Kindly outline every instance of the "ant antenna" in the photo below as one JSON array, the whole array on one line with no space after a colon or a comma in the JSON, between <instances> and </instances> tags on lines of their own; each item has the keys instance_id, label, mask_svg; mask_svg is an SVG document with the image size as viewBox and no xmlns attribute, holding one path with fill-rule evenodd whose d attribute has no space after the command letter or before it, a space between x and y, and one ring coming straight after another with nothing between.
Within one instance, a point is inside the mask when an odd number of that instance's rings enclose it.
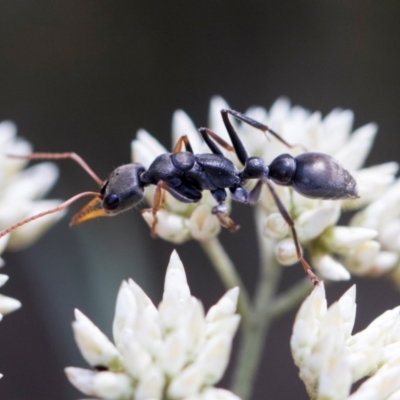
<instances>
[{"instance_id":1,"label":"ant antenna","mask_svg":"<svg viewBox=\"0 0 400 400\"><path fill-rule=\"evenodd\" d=\"M61 211L70 206L71 204L80 199L87 196L92 196L98 198L102 197L99 193L93 192L84 192L73 196L73 197L54 208L37 214L20 221L1 231L0 234L0 238L4 236L19 227L44 216Z\"/></svg>"},{"instance_id":2,"label":"ant antenna","mask_svg":"<svg viewBox=\"0 0 400 400\"><path fill-rule=\"evenodd\" d=\"M26 155L8 155L8 157L13 158L31 160L52 160L67 159L71 159L80 165L92 178L101 188L103 186L103 182L97 175L81 157L77 154L73 152L67 152L65 153L33 153Z\"/></svg>"}]
</instances>

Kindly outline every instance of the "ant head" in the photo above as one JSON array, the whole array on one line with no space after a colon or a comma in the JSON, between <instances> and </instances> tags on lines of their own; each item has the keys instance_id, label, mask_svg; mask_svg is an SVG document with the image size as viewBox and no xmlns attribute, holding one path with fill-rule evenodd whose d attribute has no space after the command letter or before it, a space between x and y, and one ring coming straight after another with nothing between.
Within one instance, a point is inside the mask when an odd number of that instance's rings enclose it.
<instances>
[{"instance_id":1,"label":"ant head","mask_svg":"<svg viewBox=\"0 0 400 400\"><path fill-rule=\"evenodd\" d=\"M87 220L103 216L112 216L127 210L138 204L144 198L144 187L140 179L140 175L146 170L141 164L128 164L116 168L110 175L101 188L100 195L84 206L73 218L71 222L71 226L77 225Z\"/></svg>"},{"instance_id":2,"label":"ant head","mask_svg":"<svg viewBox=\"0 0 400 400\"><path fill-rule=\"evenodd\" d=\"M100 193L102 197L102 206L105 211L110 214L116 214L122 212L131 208L138 204L143 199L144 193L144 188L142 182L141 184L140 175L146 170L141 164L128 164L116 168L110 175L108 179L103 186Z\"/></svg>"}]
</instances>

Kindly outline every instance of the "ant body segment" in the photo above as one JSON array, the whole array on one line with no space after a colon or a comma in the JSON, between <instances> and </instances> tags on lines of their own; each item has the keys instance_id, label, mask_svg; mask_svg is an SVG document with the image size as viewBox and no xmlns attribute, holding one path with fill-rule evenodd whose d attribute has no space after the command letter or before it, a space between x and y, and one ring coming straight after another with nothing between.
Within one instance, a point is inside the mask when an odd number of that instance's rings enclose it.
<instances>
[{"instance_id":1,"label":"ant body segment","mask_svg":"<svg viewBox=\"0 0 400 400\"><path fill-rule=\"evenodd\" d=\"M76 153L34 153L29 155L12 157L27 159L73 159L93 178L100 187L100 192L85 192L75 196L54 208L21 221L0 232L1 237L22 225L40 217L63 210L80 198L90 196L95 197L72 218L71 225L76 225L87 220L102 216L111 216L132 208L143 200L145 186L156 185L152 210L154 220L151 231L154 237L157 220L157 211L161 208L164 199L163 190L167 191L179 201L186 203L195 203L200 201L204 189L209 191L218 204L211 209L222 225L234 233L239 227L228 217L225 202L228 190L235 201L247 204L255 204L259 199L263 184L267 185L282 216L291 229L298 259L313 283L317 285L318 279L302 255L293 221L271 184L270 180L279 185L292 186L295 191L306 197L318 199L338 199L357 198L356 182L349 172L330 156L322 153L306 152L294 157L288 154L280 154L268 166L261 157L250 157L229 119L229 115L264 132L268 132L288 147L293 147L268 127L234 110L222 109L221 115L233 146L227 143L213 132L206 128L200 128L199 131L212 153L194 154L187 136L182 136L178 141L172 153L161 154L152 162L148 169L137 163L122 165L113 171L104 183ZM224 156L217 144L230 151L234 150L244 169L238 170L232 162ZM257 180L256 186L250 191L244 187L248 180Z\"/></svg>"}]
</instances>

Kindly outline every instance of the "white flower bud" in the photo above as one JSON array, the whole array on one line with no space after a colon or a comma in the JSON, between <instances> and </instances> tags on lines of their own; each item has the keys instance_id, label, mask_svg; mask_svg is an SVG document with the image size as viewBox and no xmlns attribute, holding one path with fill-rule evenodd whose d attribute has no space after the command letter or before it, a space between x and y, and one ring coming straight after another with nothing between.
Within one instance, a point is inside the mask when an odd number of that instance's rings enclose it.
<instances>
[{"instance_id":1,"label":"white flower bud","mask_svg":"<svg viewBox=\"0 0 400 400\"><path fill-rule=\"evenodd\" d=\"M87 395L96 395L93 385L94 379L96 372L80 368L72 367L68 367L64 369L67 376L72 385L82 392Z\"/></svg>"},{"instance_id":2,"label":"white flower bud","mask_svg":"<svg viewBox=\"0 0 400 400\"><path fill-rule=\"evenodd\" d=\"M143 372L142 376L136 389L134 399L137 400L146 400L154 398L155 399L161 399L165 383L165 379L160 369L153 366Z\"/></svg>"},{"instance_id":3,"label":"white flower bud","mask_svg":"<svg viewBox=\"0 0 400 400\"><path fill-rule=\"evenodd\" d=\"M223 297L213 306L211 307L206 316L206 322L214 322L232 315L236 312L237 305L239 294L239 288L235 287L227 291Z\"/></svg>"},{"instance_id":4,"label":"white flower bud","mask_svg":"<svg viewBox=\"0 0 400 400\"><path fill-rule=\"evenodd\" d=\"M166 210L159 210L157 213L157 217L158 221L156 225L155 233L160 237L164 239L173 243L180 244L190 239L190 231L187 222L185 218L177 215ZM154 217L152 212L147 211L142 213L143 217L149 226L149 228L153 226Z\"/></svg>"},{"instance_id":5,"label":"white flower bud","mask_svg":"<svg viewBox=\"0 0 400 400\"><path fill-rule=\"evenodd\" d=\"M168 396L174 399L180 399L180 398L192 395L198 392L204 381L204 372L201 366L192 364L186 368L179 374L173 378L170 384L167 392Z\"/></svg>"},{"instance_id":6,"label":"white flower bud","mask_svg":"<svg viewBox=\"0 0 400 400\"><path fill-rule=\"evenodd\" d=\"M201 204L194 210L190 217L189 222L189 228L192 238L199 241L203 241L211 239L218 235L221 229L221 225L217 217L211 213L212 208L209 206Z\"/></svg>"},{"instance_id":7,"label":"white flower bud","mask_svg":"<svg viewBox=\"0 0 400 400\"><path fill-rule=\"evenodd\" d=\"M228 390L216 388L207 388L204 390L199 394L198 394L191 396L186 397L181 400L240 400L240 398Z\"/></svg>"},{"instance_id":8,"label":"white flower bud","mask_svg":"<svg viewBox=\"0 0 400 400\"><path fill-rule=\"evenodd\" d=\"M220 333L227 333L233 336L236 332L238 328L240 321L240 315L235 314L216 321L216 322L207 323L205 329L205 334L207 338L214 336Z\"/></svg>"},{"instance_id":9,"label":"white flower bud","mask_svg":"<svg viewBox=\"0 0 400 400\"><path fill-rule=\"evenodd\" d=\"M346 265L349 270L354 274L358 275L362 275L373 274L373 266L376 258L379 253L380 248L380 244L377 242L372 240L368 240L355 248L353 252L348 255L345 260Z\"/></svg>"},{"instance_id":10,"label":"white flower bud","mask_svg":"<svg viewBox=\"0 0 400 400\"><path fill-rule=\"evenodd\" d=\"M212 385L221 379L229 361L229 357L232 343L232 336L224 333L221 333L211 338L200 351L199 355L196 361L196 364L202 367L204 378L204 383L208 385Z\"/></svg>"},{"instance_id":11,"label":"white flower bud","mask_svg":"<svg viewBox=\"0 0 400 400\"><path fill-rule=\"evenodd\" d=\"M358 227L350 227L336 226L329 229L321 238L323 245L331 251L336 253L345 254L353 250L365 242L374 238L377 236L377 232L373 229Z\"/></svg>"},{"instance_id":12,"label":"white flower bud","mask_svg":"<svg viewBox=\"0 0 400 400\"><path fill-rule=\"evenodd\" d=\"M275 246L275 254L276 258L281 265L287 266L292 265L298 261L295 245L293 241L293 239L285 239L281 241Z\"/></svg>"},{"instance_id":13,"label":"white flower bud","mask_svg":"<svg viewBox=\"0 0 400 400\"><path fill-rule=\"evenodd\" d=\"M76 309L75 312L75 316L76 320L72 324L76 341L81 352L86 361L92 366L97 366L114 367L119 364L119 355L118 351L115 347L103 333L82 313Z\"/></svg>"},{"instance_id":14,"label":"white flower bud","mask_svg":"<svg viewBox=\"0 0 400 400\"><path fill-rule=\"evenodd\" d=\"M348 270L340 263L328 254L320 254L312 256L312 263L313 267L317 270L321 278L330 280L334 281L349 280L351 276Z\"/></svg>"},{"instance_id":15,"label":"white flower bud","mask_svg":"<svg viewBox=\"0 0 400 400\"><path fill-rule=\"evenodd\" d=\"M335 159L339 161L347 170L355 170L360 168L364 162L372 146L378 128L376 124L370 123L354 131L346 145L342 147L339 151L334 154Z\"/></svg>"},{"instance_id":16,"label":"white flower bud","mask_svg":"<svg viewBox=\"0 0 400 400\"><path fill-rule=\"evenodd\" d=\"M327 206L306 211L300 214L300 215L296 221L296 227L299 239L302 242L306 242L312 240L318 236L329 226L335 224L338 219L340 215L340 209L337 204L331 206Z\"/></svg>"},{"instance_id":17,"label":"white flower bud","mask_svg":"<svg viewBox=\"0 0 400 400\"><path fill-rule=\"evenodd\" d=\"M376 374L362 384L357 391L348 398L348 400L386 400L397 391L400 391L400 382L399 378L400 374L400 357L396 357L391 361L381 367Z\"/></svg>"},{"instance_id":18,"label":"white flower bud","mask_svg":"<svg viewBox=\"0 0 400 400\"><path fill-rule=\"evenodd\" d=\"M290 230L288 225L280 213L271 213L266 219L265 221L263 234L268 238L273 239L282 239L289 234Z\"/></svg>"},{"instance_id":19,"label":"white flower bud","mask_svg":"<svg viewBox=\"0 0 400 400\"><path fill-rule=\"evenodd\" d=\"M182 302L186 300L190 297L190 289L188 285L186 276L184 268L182 262L179 257L176 251L174 250L171 255L169 263L166 274L164 286L163 300L172 299L177 302Z\"/></svg>"},{"instance_id":20,"label":"white flower bud","mask_svg":"<svg viewBox=\"0 0 400 400\"><path fill-rule=\"evenodd\" d=\"M59 212L44 216L20 227L12 232L11 232L9 241L7 247L11 249L16 250L29 245L39 238L45 231L66 214L65 210ZM38 200L34 201L26 200L27 201L22 200L17 203L10 203L10 207L15 208L21 207L21 211L24 218L46 211L59 205L62 202L58 200Z\"/></svg>"},{"instance_id":21,"label":"white flower bud","mask_svg":"<svg viewBox=\"0 0 400 400\"><path fill-rule=\"evenodd\" d=\"M136 139L131 142L131 149L132 161L135 163L139 163L143 164L147 169L150 165L158 155L166 153L167 151L155 138L144 129L140 129L137 133Z\"/></svg>"},{"instance_id":22,"label":"white flower bud","mask_svg":"<svg viewBox=\"0 0 400 400\"><path fill-rule=\"evenodd\" d=\"M116 373L108 371L98 372L95 376L93 380L93 387L95 395L105 399L120 400L126 400L130 399L133 393L131 379L127 375L120 373Z\"/></svg>"},{"instance_id":23,"label":"white flower bud","mask_svg":"<svg viewBox=\"0 0 400 400\"><path fill-rule=\"evenodd\" d=\"M22 304L21 303L21 302L16 299L7 296L1 295L0 296L0 314L5 315L10 313L20 308Z\"/></svg>"},{"instance_id":24,"label":"white flower bud","mask_svg":"<svg viewBox=\"0 0 400 400\"><path fill-rule=\"evenodd\" d=\"M139 379L142 374L152 365L152 356L147 350L137 339L133 330L125 328L121 334L118 346L118 349L123 357L122 356L122 361L125 368L128 373L134 378Z\"/></svg>"},{"instance_id":25,"label":"white flower bud","mask_svg":"<svg viewBox=\"0 0 400 400\"><path fill-rule=\"evenodd\" d=\"M173 115L172 126L172 140L174 145L184 135L188 136L189 141L195 154L203 153L207 152L206 147L202 141L200 136L194 124L190 118L185 112L181 110L176 110Z\"/></svg>"},{"instance_id":26,"label":"white flower bud","mask_svg":"<svg viewBox=\"0 0 400 400\"><path fill-rule=\"evenodd\" d=\"M120 287L117 298L115 309L115 313L113 323L113 332L114 340L117 345L119 344L122 333L125 328L133 329L136 320L137 314L137 306L134 294L131 291L127 282L123 281Z\"/></svg>"}]
</instances>

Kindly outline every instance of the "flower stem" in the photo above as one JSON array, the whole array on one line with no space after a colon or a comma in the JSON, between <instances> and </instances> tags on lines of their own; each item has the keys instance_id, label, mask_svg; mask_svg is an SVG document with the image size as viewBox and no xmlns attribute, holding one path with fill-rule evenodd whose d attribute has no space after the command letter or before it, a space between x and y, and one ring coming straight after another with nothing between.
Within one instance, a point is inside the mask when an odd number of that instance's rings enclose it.
<instances>
[{"instance_id":1,"label":"flower stem","mask_svg":"<svg viewBox=\"0 0 400 400\"><path fill-rule=\"evenodd\" d=\"M271 256L272 252L265 250L270 246L265 245L262 249L262 259L260 271L260 275L255 294L254 306L248 319L246 324L243 323L242 338L237 359L235 365L232 388L235 393L244 400L248 400L251 395L263 353L263 349L269 328L272 321L272 311L271 304L276 292L279 282L281 274L281 268Z\"/></svg>"},{"instance_id":2,"label":"flower stem","mask_svg":"<svg viewBox=\"0 0 400 400\"><path fill-rule=\"evenodd\" d=\"M313 287L308 277L305 277L285 292L277 296L271 307L271 317L275 319L283 315L287 312L291 310L295 306L301 302L311 291Z\"/></svg>"},{"instance_id":3,"label":"flower stem","mask_svg":"<svg viewBox=\"0 0 400 400\"><path fill-rule=\"evenodd\" d=\"M245 320L249 317L250 311L250 302L248 293L239 275L236 270L232 261L217 238L211 239L211 240L200 242L203 249L211 261L224 285L228 289L238 286L240 290L240 294L238 302L238 310L242 317L242 322L245 323Z\"/></svg>"}]
</instances>

